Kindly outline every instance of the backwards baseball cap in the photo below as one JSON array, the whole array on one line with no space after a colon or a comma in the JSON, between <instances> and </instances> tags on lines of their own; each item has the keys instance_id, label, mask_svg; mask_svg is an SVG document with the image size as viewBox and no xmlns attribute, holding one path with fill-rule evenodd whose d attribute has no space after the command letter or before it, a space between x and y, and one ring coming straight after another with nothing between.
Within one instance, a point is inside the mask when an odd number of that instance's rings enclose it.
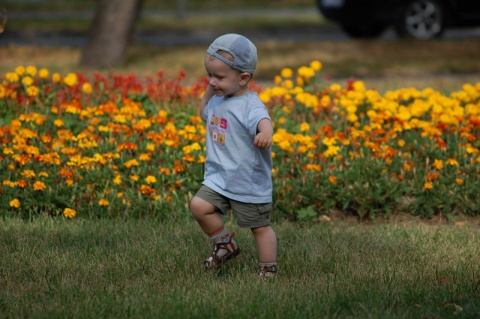
<instances>
[{"instance_id":1,"label":"backwards baseball cap","mask_svg":"<svg viewBox=\"0 0 480 319\"><path fill-rule=\"evenodd\" d=\"M257 54L257 50L254 44L244 36L236 34L225 34L214 40L207 50L207 53L217 58L232 67L242 72L246 72L253 74L255 70L258 58ZM233 62L218 53L219 50L231 54L234 60Z\"/></svg>"}]
</instances>

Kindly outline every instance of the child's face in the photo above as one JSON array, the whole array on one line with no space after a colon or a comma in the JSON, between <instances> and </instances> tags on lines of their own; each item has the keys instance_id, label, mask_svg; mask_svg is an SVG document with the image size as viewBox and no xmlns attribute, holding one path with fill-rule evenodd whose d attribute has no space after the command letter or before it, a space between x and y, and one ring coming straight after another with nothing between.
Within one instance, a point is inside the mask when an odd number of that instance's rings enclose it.
<instances>
[{"instance_id":1,"label":"child's face","mask_svg":"<svg viewBox=\"0 0 480 319\"><path fill-rule=\"evenodd\" d=\"M220 96L232 97L241 95L245 93L247 89L246 85L250 78L250 74L233 69L228 65L222 61L208 54L205 56L205 66L208 76L209 83L213 88L215 95Z\"/></svg>"}]
</instances>

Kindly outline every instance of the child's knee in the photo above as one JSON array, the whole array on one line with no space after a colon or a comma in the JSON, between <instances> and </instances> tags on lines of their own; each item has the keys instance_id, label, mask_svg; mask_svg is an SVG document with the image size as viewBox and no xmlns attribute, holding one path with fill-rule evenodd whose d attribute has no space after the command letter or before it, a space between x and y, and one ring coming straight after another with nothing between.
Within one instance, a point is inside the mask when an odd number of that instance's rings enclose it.
<instances>
[{"instance_id":1,"label":"child's knee","mask_svg":"<svg viewBox=\"0 0 480 319\"><path fill-rule=\"evenodd\" d=\"M213 206L204 200L198 197L194 196L190 202L190 210L193 216L197 218L206 214L211 213L209 212L214 210Z\"/></svg>"}]
</instances>

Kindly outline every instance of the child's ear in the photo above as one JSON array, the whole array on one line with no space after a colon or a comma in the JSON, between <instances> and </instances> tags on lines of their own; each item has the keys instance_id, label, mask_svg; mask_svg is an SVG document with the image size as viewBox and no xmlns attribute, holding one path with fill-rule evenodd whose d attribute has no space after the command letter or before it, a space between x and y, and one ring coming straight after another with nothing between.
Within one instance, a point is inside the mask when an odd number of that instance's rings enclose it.
<instances>
[{"instance_id":1,"label":"child's ear","mask_svg":"<svg viewBox=\"0 0 480 319\"><path fill-rule=\"evenodd\" d=\"M247 72L242 72L240 76L240 84L243 85L247 84L248 82L251 78L251 74Z\"/></svg>"}]
</instances>

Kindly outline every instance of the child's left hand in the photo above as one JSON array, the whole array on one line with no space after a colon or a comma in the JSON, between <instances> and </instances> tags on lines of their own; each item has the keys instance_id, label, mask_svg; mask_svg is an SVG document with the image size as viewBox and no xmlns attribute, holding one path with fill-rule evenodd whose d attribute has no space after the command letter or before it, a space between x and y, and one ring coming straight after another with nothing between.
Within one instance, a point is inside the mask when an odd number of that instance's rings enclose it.
<instances>
[{"instance_id":1,"label":"child's left hand","mask_svg":"<svg viewBox=\"0 0 480 319\"><path fill-rule=\"evenodd\" d=\"M254 143L254 144L257 148L262 149L266 149L270 147L272 143L272 137L270 134L262 133L264 132L260 132L255 136Z\"/></svg>"}]
</instances>

